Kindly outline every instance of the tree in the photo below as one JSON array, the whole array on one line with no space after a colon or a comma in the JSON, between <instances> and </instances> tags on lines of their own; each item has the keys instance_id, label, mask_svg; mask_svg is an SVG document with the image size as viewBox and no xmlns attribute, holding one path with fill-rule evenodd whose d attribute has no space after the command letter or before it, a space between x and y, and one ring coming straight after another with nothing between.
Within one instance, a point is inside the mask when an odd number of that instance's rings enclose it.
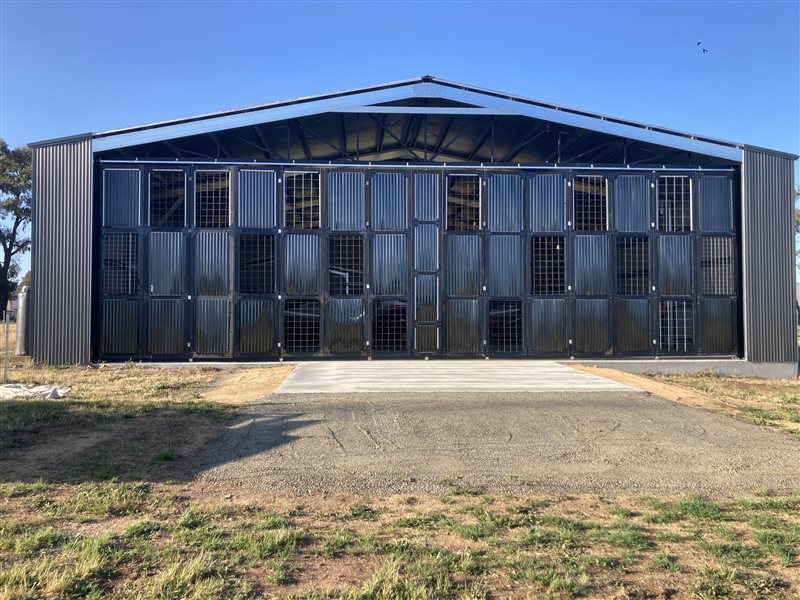
<instances>
[{"instance_id":1,"label":"tree","mask_svg":"<svg viewBox=\"0 0 800 600\"><path fill-rule=\"evenodd\" d=\"M6 308L11 293L15 290L19 267L17 257L30 249L30 237L25 235L31 216L32 175L31 151L27 146L10 150L6 142L0 138L0 244L3 250L2 262L0 262L0 307Z\"/></svg>"}]
</instances>

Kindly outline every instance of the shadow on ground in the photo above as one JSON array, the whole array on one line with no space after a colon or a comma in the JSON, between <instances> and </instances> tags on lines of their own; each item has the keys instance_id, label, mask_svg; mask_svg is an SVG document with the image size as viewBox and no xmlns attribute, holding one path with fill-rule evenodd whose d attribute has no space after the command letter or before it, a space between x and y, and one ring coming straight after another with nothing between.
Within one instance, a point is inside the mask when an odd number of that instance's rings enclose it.
<instances>
[{"instance_id":1,"label":"shadow on ground","mask_svg":"<svg viewBox=\"0 0 800 600\"><path fill-rule=\"evenodd\" d=\"M0 420L0 482L33 482L41 480L72 483L115 479L121 481L184 482L192 480L207 460L207 446L228 428L244 422L258 444L250 447L255 452L266 452L293 441L292 430L310 423L301 414L267 418L260 415L237 414L231 410L156 410L141 416L127 415L103 418L94 404L59 400L4 402ZM25 429L23 420L14 424L24 411L39 426Z\"/></svg>"}]
</instances>

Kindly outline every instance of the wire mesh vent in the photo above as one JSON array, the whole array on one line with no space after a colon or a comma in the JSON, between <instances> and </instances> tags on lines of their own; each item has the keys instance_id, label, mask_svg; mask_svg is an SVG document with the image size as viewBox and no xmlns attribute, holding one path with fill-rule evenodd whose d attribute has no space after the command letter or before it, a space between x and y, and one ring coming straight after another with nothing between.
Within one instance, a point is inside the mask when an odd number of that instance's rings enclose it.
<instances>
[{"instance_id":1,"label":"wire mesh vent","mask_svg":"<svg viewBox=\"0 0 800 600\"><path fill-rule=\"evenodd\" d=\"M172 228L181 228L185 226L185 198L186 194L185 173L180 171L153 170L150 177L149 223L151 227Z\"/></svg>"},{"instance_id":2,"label":"wire mesh vent","mask_svg":"<svg viewBox=\"0 0 800 600\"><path fill-rule=\"evenodd\" d=\"M103 252L103 293L109 295L133 295L138 293L138 239L136 233L108 233L104 235Z\"/></svg>"},{"instance_id":3,"label":"wire mesh vent","mask_svg":"<svg viewBox=\"0 0 800 600\"><path fill-rule=\"evenodd\" d=\"M608 229L607 180L601 176L576 176L573 183L574 217L575 229L582 231L603 231Z\"/></svg>"},{"instance_id":4,"label":"wire mesh vent","mask_svg":"<svg viewBox=\"0 0 800 600\"><path fill-rule=\"evenodd\" d=\"M329 241L329 278L331 295L362 295L364 290L363 275L364 270L363 259L364 239L360 236L355 235L351 236L332 236Z\"/></svg>"},{"instance_id":5,"label":"wire mesh vent","mask_svg":"<svg viewBox=\"0 0 800 600\"><path fill-rule=\"evenodd\" d=\"M523 332L522 303L518 301L491 301L489 305L489 336L490 352L496 353L509 352L517 353L523 350Z\"/></svg>"},{"instance_id":6,"label":"wire mesh vent","mask_svg":"<svg viewBox=\"0 0 800 600\"><path fill-rule=\"evenodd\" d=\"M405 352L407 348L407 302L398 300L374 301L373 308L373 349L377 352Z\"/></svg>"},{"instance_id":7,"label":"wire mesh vent","mask_svg":"<svg viewBox=\"0 0 800 600\"><path fill-rule=\"evenodd\" d=\"M565 293L565 238L561 236L534 236L531 243L531 293L537 295L552 295Z\"/></svg>"},{"instance_id":8,"label":"wire mesh vent","mask_svg":"<svg viewBox=\"0 0 800 600\"><path fill-rule=\"evenodd\" d=\"M476 231L480 229L480 177L472 175L449 175L447 179L448 194L447 199L447 228L451 230L470 231Z\"/></svg>"},{"instance_id":9,"label":"wire mesh vent","mask_svg":"<svg viewBox=\"0 0 800 600\"><path fill-rule=\"evenodd\" d=\"M294 353L314 353L320 350L320 303L316 300L287 300L285 304L284 318L285 346L287 352Z\"/></svg>"},{"instance_id":10,"label":"wire mesh vent","mask_svg":"<svg viewBox=\"0 0 800 600\"><path fill-rule=\"evenodd\" d=\"M239 242L239 289L242 294L274 294L274 271L275 259L274 252L275 240L273 235L255 234L241 234Z\"/></svg>"},{"instance_id":11,"label":"wire mesh vent","mask_svg":"<svg viewBox=\"0 0 800 600\"><path fill-rule=\"evenodd\" d=\"M659 305L660 327L660 350L664 352L679 352L684 353L693 351L694 346L693 323L693 306L692 301L680 300L674 301L661 301Z\"/></svg>"},{"instance_id":12,"label":"wire mesh vent","mask_svg":"<svg viewBox=\"0 0 800 600\"><path fill-rule=\"evenodd\" d=\"M195 201L196 217L195 221L196 227L207 228L221 228L228 227L230 223L229 190L229 173L217 171L198 171L196 174Z\"/></svg>"},{"instance_id":13,"label":"wire mesh vent","mask_svg":"<svg viewBox=\"0 0 800 600\"><path fill-rule=\"evenodd\" d=\"M661 176L658 182L657 207L658 222L657 226L659 231L676 232L691 231L691 180L684 176Z\"/></svg>"},{"instance_id":14,"label":"wire mesh vent","mask_svg":"<svg viewBox=\"0 0 800 600\"><path fill-rule=\"evenodd\" d=\"M731 238L723 237L704 237L702 241L702 257L701 266L703 295L734 295L733 269L733 246Z\"/></svg>"},{"instance_id":15,"label":"wire mesh vent","mask_svg":"<svg viewBox=\"0 0 800 600\"><path fill-rule=\"evenodd\" d=\"M622 237L617 239L617 290L619 294L628 295L647 295L649 291L649 240L645 237Z\"/></svg>"},{"instance_id":16,"label":"wire mesh vent","mask_svg":"<svg viewBox=\"0 0 800 600\"><path fill-rule=\"evenodd\" d=\"M285 173L285 186L284 190L285 202L285 226L290 229L320 229L320 187L319 174L310 172Z\"/></svg>"}]
</instances>

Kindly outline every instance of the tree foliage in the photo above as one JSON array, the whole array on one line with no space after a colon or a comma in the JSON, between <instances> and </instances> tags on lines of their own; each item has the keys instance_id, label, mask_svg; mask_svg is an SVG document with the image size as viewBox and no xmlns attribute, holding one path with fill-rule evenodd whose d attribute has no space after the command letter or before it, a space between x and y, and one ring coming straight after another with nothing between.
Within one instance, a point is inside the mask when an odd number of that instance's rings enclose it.
<instances>
[{"instance_id":1,"label":"tree foliage","mask_svg":"<svg viewBox=\"0 0 800 600\"><path fill-rule=\"evenodd\" d=\"M0 305L4 310L10 295L16 287L15 281L19 273L18 257L30 249L30 237L25 233L31 217L32 175L31 150L27 146L11 150L5 141L0 138L0 245L4 251L0 267Z\"/></svg>"}]
</instances>

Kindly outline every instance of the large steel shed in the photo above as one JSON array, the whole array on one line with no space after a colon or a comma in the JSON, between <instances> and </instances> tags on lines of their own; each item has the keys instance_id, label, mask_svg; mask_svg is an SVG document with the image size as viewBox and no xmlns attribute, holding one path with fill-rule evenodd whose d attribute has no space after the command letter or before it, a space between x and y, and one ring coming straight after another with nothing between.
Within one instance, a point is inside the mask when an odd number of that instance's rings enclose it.
<instances>
[{"instance_id":1,"label":"large steel shed","mask_svg":"<svg viewBox=\"0 0 800 600\"><path fill-rule=\"evenodd\" d=\"M52 364L86 363L93 360L290 359L325 357L515 357L662 358L724 359L778 375L797 372L792 193L794 155L723 141L426 77L389 84L33 144L34 171L31 351L34 360Z\"/></svg>"}]
</instances>

